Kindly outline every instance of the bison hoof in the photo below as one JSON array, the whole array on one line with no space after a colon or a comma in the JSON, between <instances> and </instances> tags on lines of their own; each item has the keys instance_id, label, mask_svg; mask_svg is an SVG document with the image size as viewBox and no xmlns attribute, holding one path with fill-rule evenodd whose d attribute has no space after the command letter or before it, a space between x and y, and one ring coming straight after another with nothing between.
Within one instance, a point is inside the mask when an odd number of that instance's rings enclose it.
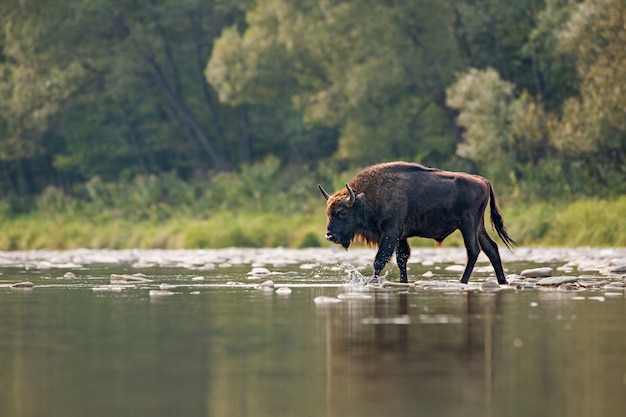
<instances>
[{"instance_id":1,"label":"bison hoof","mask_svg":"<svg viewBox=\"0 0 626 417\"><path fill-rule=\"evenodd\" d=\"M380 285L386 280L382 277L378 276L374 276L367 280L366 285Z\"/></svg>"}]
</instances>

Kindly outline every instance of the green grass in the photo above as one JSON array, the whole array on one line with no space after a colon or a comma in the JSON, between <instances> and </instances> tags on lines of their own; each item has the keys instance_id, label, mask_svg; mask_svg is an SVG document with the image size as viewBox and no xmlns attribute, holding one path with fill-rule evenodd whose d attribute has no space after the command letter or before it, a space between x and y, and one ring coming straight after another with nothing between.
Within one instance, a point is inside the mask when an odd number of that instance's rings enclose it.
<instances>
[{"instance_id":1,"label":"green grass","mask_svg":"<svg viewBox=\"0 0 626 417\"><path fill-rule=\"evenodd\" d=\"M288 215L278 212L251 212L220 209L201 218L190 216L188 210L177 214L173 213L166 218L125 219L119 216L94 216L87 214L94 211L47 214L41 211L19 216L4 216L0 223L0 250L95 248L165 248L170 249L189 248L258 247L303 247L332 246L323 239L326 221L323 204L319 204L319 209ZM525 204L510 204L503 208L505 223L512 238L521 245L564 246L626 247L626 195L612 200L585 199L566 204L539 203ZM444 242L444 246L462 246L462 239L456 232ZM412 246L433 246L433 241L426 239L411 239Z\"/></svg>"}]
</instances>

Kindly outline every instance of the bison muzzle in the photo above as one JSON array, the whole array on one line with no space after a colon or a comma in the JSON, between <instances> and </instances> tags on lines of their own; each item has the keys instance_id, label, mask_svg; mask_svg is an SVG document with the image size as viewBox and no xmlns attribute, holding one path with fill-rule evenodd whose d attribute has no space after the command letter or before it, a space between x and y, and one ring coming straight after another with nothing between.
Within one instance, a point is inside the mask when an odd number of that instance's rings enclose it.
<instances>
[{"instance_id":1,"label":"bison muzzle","mask_svg":"<svg viewBox=\"0 0 626 417\"><path fill-rule=\"evenodd\" d=\"M326 239L347 249L355 239L360 239L369 244L378 245L378 249L373 265L376 279L395 252L402 282L408 282L407 263L411 252L407 239L414 236L433 239L440 243L458 228L462 234L467 253L467 263L460 281L467 284L481 250L486 254L493 266L499 284L507 284L497 244L487 233L484 222L484 212L489 203L492 226L509 250L515 243L508 235L498 208L491 183L483 177L460 172L450 172L410 163L393 162L370 166L359 173L341 190L330 196L320 185L319 189L327 201L327 213L328 219Z\"/></svg>"}]
</instances>

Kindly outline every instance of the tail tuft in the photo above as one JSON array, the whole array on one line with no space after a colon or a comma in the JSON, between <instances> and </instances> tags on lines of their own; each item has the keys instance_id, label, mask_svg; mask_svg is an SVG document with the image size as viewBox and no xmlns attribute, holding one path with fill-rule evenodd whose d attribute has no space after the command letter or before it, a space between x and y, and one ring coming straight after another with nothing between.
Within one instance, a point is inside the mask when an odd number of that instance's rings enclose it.
<instances>
[{"instance_id":1,"label":"tail tuft","mask_svg":"<svg viewBox=\"0 0 626 417\"><path fill-rule=\"evenodd\" d=\"M501 240L503 241L509 250L511 250L513 246L518 244L508 235L506 230L502 216L497 204L491 183L488 182L490 193L490 206L491 222Z\"/></svg>"}]
</instances>

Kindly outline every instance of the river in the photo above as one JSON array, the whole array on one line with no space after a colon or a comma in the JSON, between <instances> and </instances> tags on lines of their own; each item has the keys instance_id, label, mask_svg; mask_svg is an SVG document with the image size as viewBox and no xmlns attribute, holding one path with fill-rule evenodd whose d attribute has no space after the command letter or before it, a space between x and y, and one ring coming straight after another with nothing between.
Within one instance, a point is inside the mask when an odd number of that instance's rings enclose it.
<instances>
[{"instance_id":1,"label":"river","mask_svg":"<svg viewBox=\"0 0 626 417\"><path fill-rule=\"evenodd\" d=\"M371 272L372 250L304 249L230 249L214 250L99 250L0 252L0 415L13 417L66 416L220 416L504 416L626 416L626 299L624 295L626 249L552 248L520 248L502 254L511 285L499 287L490 283L495 279L486 258L481 257L468 286L457 282L465 258L464 249L414 249L409 268L410 286L365 286L361 281ZM522 270L549 266L554 284L539 278L517 276ZM398 268L390 265L387 280L398 280Z\"/></svg>"}]
</instances>

